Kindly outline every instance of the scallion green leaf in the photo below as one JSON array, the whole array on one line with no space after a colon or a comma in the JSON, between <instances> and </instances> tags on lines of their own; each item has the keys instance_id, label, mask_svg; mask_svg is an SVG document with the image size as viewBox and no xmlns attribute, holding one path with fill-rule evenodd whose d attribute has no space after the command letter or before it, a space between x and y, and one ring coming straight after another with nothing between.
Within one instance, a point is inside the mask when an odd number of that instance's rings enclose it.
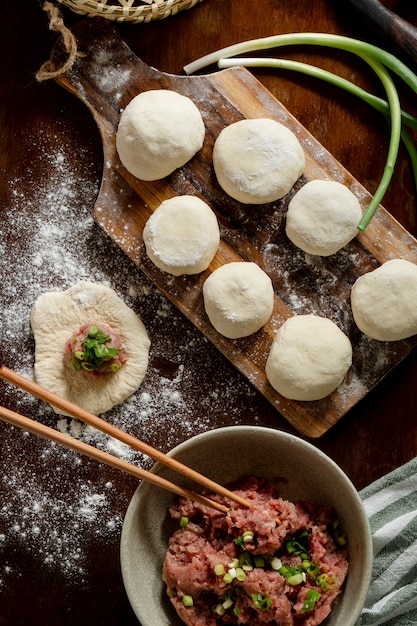
<instances>
[{"instance_id":1,"label":"scallion green leaf","mask_svg":"<svg viewBox=\"0 0 417 626\"><path fill-rule=\"evenodd\" d=\"M187 76L215 63L222 59L258 50L263 50L296 45L312 45L344 50L361 56L366 55L375 59L387 67L400 77L417 94L417 76L405 64L392 54L376 46L360 40L340 35L321 33L290 33L249 40L223 48L204 56L185 66L184 70Z\"/></svg>"},{"instance_id":2,"label":"scallion green leaf","mask_svg":"<svg viewBox=\"0 0 417 626\"><path fill-rule=\"evenodd\" d=\"M344 90L359 98L387 117L390 115L389 104L387 101L369 92L348 80L324 69L309 64L287 59L264 57L255 58L241 57L219 59L218 65L220 69L228 68L236 66L253 67L262 67L287 70L301 73L319 79ZM417 130L417 118L405 111L401 111L401 118L404 125Z\"/></svg>"}]
</instances>

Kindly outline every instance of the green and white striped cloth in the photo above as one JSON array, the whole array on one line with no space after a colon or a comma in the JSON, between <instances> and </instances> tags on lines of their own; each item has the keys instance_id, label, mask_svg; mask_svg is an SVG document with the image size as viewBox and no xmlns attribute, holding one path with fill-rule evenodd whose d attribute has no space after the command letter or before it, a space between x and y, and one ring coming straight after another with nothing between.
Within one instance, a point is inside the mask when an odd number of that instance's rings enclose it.
<instances>
[{"instance_id":1,"label":"green and white striped cloth","mask_svg":"<svg viewBox=\"0 0 417 626\"><path fill-rule=\"evenodd\" d=\"M417 457L411 461L371 484L360 492L370 523L373 539L374 559L371 583L366 602L356 626L361 626L385 624L391 626L406 626L417 625Z\"/></svg>"}]
</instances>

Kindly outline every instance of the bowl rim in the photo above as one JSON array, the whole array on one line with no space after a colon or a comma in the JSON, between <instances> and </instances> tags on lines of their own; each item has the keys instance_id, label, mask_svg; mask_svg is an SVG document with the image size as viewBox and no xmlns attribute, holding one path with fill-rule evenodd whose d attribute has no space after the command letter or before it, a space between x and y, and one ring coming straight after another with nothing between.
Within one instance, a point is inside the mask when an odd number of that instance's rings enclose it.
<instances>
[{"instance_id":1,"label":"bowl rim","mask_svg":"<svg viewBox=\"0 0 417 626\"><path fill-rule=\"evenodd\" d=\"M253 435L258 434L274 437L297 447L301 451L306 450L315 455L333 471L345 484L356 506L356 512L358 516L358 522L366 538L362 545L363 549L361 575L362 581L359 592L355 598L355 607L351 607L352 620L351 625L355 624L365 603L366 598L371 581L373 557L372 536L368 517L358 492L348 476L331 457L311 443L293 434L273 428L254 425L236 425L216 428L194 435L178 444L166 454L171 457L178 457L191 446L200 445L204 442L214 437L223 436L230 437L238 432L242 435ZM133 515L148 490L159 489L149 483L142 481L135 491L127 509L122 528L120 546L120 559L122 578L128 599L135 614L141 624L144 617L135 597L135 589L128 573L131 556L131 552L127 545L127 542ZM150 471L155 474L167 469L162 463L156 462ZM143 622L143 626L148 626L148 622ZM171 493L172 498L176 497Z\"/></svg>"}]
</instances>

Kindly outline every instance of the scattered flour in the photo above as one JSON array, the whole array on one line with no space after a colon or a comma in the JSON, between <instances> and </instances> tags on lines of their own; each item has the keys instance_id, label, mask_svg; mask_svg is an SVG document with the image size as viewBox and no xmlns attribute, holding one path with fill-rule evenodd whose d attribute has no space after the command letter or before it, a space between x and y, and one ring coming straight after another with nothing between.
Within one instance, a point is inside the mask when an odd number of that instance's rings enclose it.
<instances>
[{"instance_id":1,"label":"scattered flour","mask_svg":"<svg viewBox=\"0 0 417 626\"><path fill-rule=\"evenodd\" d=\"M8 182L9 204L3 212L0 224L1 257L11 263L11 271L5 273L2 288L2 354L5 364L29 378L33 377L34 344L29 319L31 308L38 295L49 290L63 290L84 279L110 285L125 302L141 315L152 341L149 369L140 389L126 402L104 415L113 424L166 451L193 434L210 429L214 420L227 425L242 422L242 417L255 424L259 419L247 401L255 392L198 332L107 237L94 222L92 210L99 186L101 172L82 153L77 160L66 145L64 128L53 148L39 129L31 140L36 144L36 159L22 176ZM35 570L46 568L57 571L69 581L80 581L88 572L87 554L90 541L99 541L101 545L117 549L124 514L137 483L133 477L121 477L112 470L64 448L0 422L0 454L2 462L0 490L0 593L7 590L7 582L23 574L16 563L33 562ZM49 406L22 392L0 382L4 405L127 461L149 470L153 463L151 459L93 428L70 418L58 419Z\"/></svg>"},{"instance_id":2,"label":"scattered flour","mask_svg":"<svg viewBox=\"0 0 417 626\"><path fill-rule=\"evenodd\" d=\"M99 50L95 52L94 62L96 69L94 76L99 87L99 91L107 93L115 92L115 95L119 100L120 96L120 90L128 83L131 78L131 69L118 67L116 72L113 66L114 59L112 53L105 50Z\"/></svg>"}]
</instances>

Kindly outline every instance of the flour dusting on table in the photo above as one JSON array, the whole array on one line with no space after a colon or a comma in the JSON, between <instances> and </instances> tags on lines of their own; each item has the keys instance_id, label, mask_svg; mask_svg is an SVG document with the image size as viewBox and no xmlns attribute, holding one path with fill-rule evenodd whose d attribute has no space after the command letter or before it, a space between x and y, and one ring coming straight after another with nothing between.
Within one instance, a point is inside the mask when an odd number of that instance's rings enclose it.
<instances>
[{"instance_id":1,"label":"flour dusting on table","mask_svg":"<svg viewBox=\"0 0 417 626\"><path fill-rule=\"evenodd\" d=\"M254 392L247 382L231 374L231 367L197 331L107 237L93 221L92 208L98 192L99 174L81 153L79 161L69 158L64 129L58 147L52 147L38 135L32 138L43 160L32 164L24 179L16 178L9 181L10 204L2 217L2 247L15 250L16 259L2 287L3 351L6 365L28 377L33 378L34 344L29 322L30 311L37 296L46 291L67 289L81 280L90 280L110 286L144 321L152 342L148 372L138 392L127 401L104 416L108 421L154 445L157 440L165 452L193 434L211 429L211 414L229 424L240 423L243 414L254 423L258 418L245 403ZM14 552L24 552L37 568L59 571L62 576L78 584L87 570L86 558L89 542L98 540L104 548L117 548L124 514L137 482L52 443L0 423L0 442L2 465L0 489L0 592L7 589L7 582L24 573L15 570L13 559ZM153 460L75 419L57 417L49 406L21 391L5 385L6 397L11 408L118 457L150 470ZM36 168L43 170L42 185L38 187Z\"/></svg>"}]
</instances>

